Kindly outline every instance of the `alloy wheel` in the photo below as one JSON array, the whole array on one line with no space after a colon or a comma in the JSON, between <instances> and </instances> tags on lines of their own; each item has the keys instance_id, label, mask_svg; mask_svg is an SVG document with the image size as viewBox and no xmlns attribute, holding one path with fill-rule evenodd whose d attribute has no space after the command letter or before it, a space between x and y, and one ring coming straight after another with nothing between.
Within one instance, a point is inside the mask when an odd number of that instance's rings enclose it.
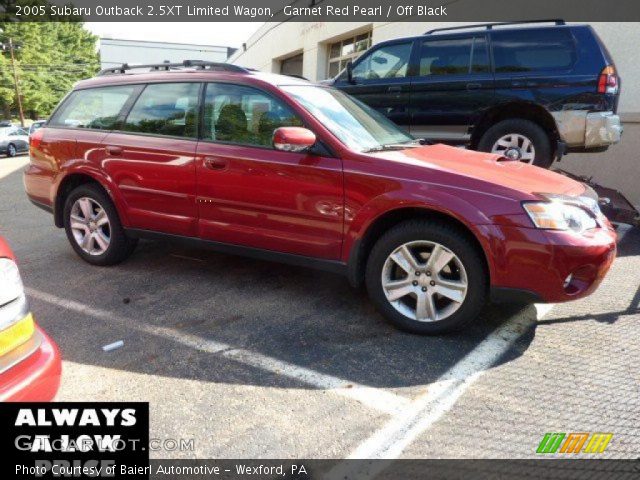
<instances>
[{"instance_id":1,"label":"alloy wheel","mask_svg":"<svg viewBox=\"0 0 640 480\"><path fill-rule=\"evenodd\" d=\"M94 199L87 197L81 197L76 200L71 208L70 219L70 226L75 240L82 250L91 255L100 255L106 252L109 247L111 236L111 229L109 220L105 209Z\"/></svg>"},{"instance_id":2,"label":"alloy wheel","mask_svg":"<svg viewBox=\"0 0 640 480\"><path fill-rule=\"evenodd\" d=\"M9 144L7 148L7 153L9 157L13 157L16 156L17 152L17 151L15 147L13 144Z\"/></svg>"},{"instance_id":3,"label":"alloy wheel","mask_svg":"<svg viewBox=\"0 0 640 480\"><path fill-rule=\"evenodd\" d=\"M443 320L454 314L464 302L468 288L468 280L464 266L458 256L439 243L427 241L413 241L404 244L397 248L387 257L382 270L382 285L385 296L390 303L398 312L411 319L422 322L434 322Z\"/></svg>"},{"instance_id":4,"label":"alloy wheel","mask_svg":"<svg viewBox=\"0 0 640 480\"><path fill-rule=\"evenodd\" d=\"M523 135L515 133L510 133L499 138L493 146L491 152L502 155L511 160L517 160L526 163L533 164L535 157L535 148L532 141L530 139Z\"/></svg>"}]
</instances>

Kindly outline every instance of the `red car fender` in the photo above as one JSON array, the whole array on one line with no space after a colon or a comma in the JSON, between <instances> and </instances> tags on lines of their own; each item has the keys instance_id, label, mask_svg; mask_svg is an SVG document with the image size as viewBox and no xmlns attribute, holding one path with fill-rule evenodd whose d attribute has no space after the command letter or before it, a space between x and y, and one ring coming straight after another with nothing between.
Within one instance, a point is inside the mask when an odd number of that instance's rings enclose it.
<instances>
[{"instance_id":1,"label":"red car fender","mask_svg":"<svg viewBox=\"0 0 640 480\"><path fill-rule=\"evenodd\" d=\"M129 226L129 220L127 215L128 207L118 187L111 177L105 174L105 172L97 167L93 163L83 160L76 159L67 162L62 166L54 181L54 187L55 193L53 197L54 205L58 205L58 197L61 187L68 178L73 175L80 174L88 176L92 178L103 187L114 203L118 212L122 226Z\"/></svg>"},{"instance_id":2,"label":"red car fender","mask_svg":"<svg viewBox=\"0 0 640 480\"><path fill-rule=\"evenodd\" d=\"M479 227L491 221L477 208L458 196L439 190L432 190L435 195L417 197L414 192L403 190L396 190L379 195L357 210L351 222L345 224L345 232L342 261L349 263L353 261L353 249L358 247L359 241L363 239L371 227L380 219L385 216L406 208L414 208L438 213L454 219L466 228L475 238L481 246L489 267L490 276L493 275L494 265L490 245L491 239L486 236L485 230Z\"/></svg>"}]
</instances>

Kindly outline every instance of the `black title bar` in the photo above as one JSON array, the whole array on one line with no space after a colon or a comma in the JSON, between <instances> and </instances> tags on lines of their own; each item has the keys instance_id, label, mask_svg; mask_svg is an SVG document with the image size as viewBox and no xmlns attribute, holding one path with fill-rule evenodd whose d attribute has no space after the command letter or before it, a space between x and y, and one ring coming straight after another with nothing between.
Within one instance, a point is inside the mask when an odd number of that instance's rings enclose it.
<instances>
[{"instance_id":1,"label":"black title bar","mask_svg":"<svg viewBox=\"0 0 640 480\"><path fill-rule=\"evenodd\" d=\"M0 13L3 21L105 21L166 22L185 21L234 22L238 21L275 22L289 21L312 22L381 21L434 22L472 22L509 21L556 18L568 21L640 22L640 2L634 0L541 0L285 0L84 0L7 0L0 7Z\"/></svg>"}]
</instances>

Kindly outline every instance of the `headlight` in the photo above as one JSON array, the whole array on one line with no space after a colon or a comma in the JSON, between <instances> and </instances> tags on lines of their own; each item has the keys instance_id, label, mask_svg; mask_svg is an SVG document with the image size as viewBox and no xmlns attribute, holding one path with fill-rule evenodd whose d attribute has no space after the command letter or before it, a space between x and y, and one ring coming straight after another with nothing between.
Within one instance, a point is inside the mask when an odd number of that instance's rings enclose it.
<instances>
[{"instance_id":1,"label":"headlight","mask_svg":"<svg viewBox=\"0 0 640 480\"><path fill-rule=\"evenodd\" d=\"M545 202L527 202L523 203L523 207L537 228L545 229L571 231L579 233L598 227L598 220L601 215L597 202L585 197L567 197L556 195L543 195L551 201Z\"/></svg>"},{"instance_id":2,"label":"headlight","mask_svg":"<svg viewBox=\"0 0 640 480\"><path fill-rule=\"evenodd\" d=\"M24 289L18 268L15 262L7 258L0 258L0 307L24 295Z\"/></svg>"}]
</instances>

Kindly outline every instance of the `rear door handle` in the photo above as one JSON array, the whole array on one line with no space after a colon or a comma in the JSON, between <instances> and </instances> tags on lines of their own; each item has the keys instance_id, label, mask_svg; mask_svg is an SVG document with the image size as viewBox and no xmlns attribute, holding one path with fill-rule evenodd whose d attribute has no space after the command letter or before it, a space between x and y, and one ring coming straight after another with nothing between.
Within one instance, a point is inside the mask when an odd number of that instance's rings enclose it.
<instances>
[{"instance_id":1,"label":"rear door handle","mask_svg":"<svg viewBox=\"0 0 640 480\"><path fill-rule=\"evenodd\" d=\"M105 149L107 154L111 156L117 156L121 155L123 151L121 147L113 146L106 146Z\"/></svg>"},{"instance_id":2,"label":"rear door handle","mask_svg":"<svg viewBox=\"0 0 640 480\"><path fill-rule=\"evenodd\" d=\"M466 88L468 90L474 90L482 88L480 83L467 83Z\"/></svg>"},{"instance_id":3,"label":"rear door handle","mask_svg":"<svg viewBox=\"0 0 640 480\"><path fill-rule=\"evenodd\" d=\"M227 160L223 158L211 156L204 156L204 167L213 170L222 170L226 168L228 164Z\"/></svg>"},{"instance_id":4,"label":"rear door handle","mask_svg":"<svg viewBox=\"0 0 640 480\"><path fill-rule=\"evenodd\" d=\"M402 91L402 87L400 86L392 86L388 87L387 91L391 93L399 93Z\"/></svg>"}]
</instances>

